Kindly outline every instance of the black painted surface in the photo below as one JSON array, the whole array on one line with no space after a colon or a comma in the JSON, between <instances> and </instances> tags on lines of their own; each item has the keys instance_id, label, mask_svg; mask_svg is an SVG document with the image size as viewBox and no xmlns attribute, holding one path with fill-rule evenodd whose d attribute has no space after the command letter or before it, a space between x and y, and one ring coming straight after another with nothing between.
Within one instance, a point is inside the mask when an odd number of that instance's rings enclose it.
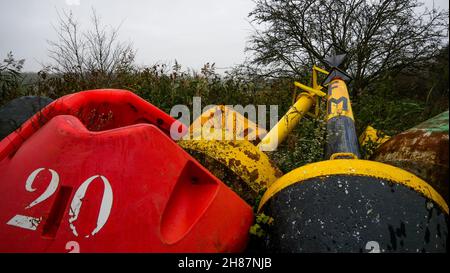
<instances>
[{"instance_id":1,"label":"black painted surface","mask_svg":"<svg viewBox=\"0 0 450 273\"><path fill-rule=\"evenodd\" d=\"M359 159L360 157L359 146L355 128L354 121L350 118L346 116L338 116L334 117L327 121L327 143L325 153L325 159L330 159L330 156L335 153L351 153L355 154Z\"/></svg>"},{"instance_id":2,"label":"black painted surface","mask_svg":"<svg viewBox=\"0 0 450 273\"><path fill-rule=\"evenodd\" d=\"M448 216L439 209L436 204L428 200L417 192L400 184L392 183L373 177L339 175L334 176L314 178L287 187L270 199L263 209L266 214L274 217L274 223L268 230L265 246L269 252L370 252L373 246L378 244L380 252L446 252L448 236Z\"/></svg>"},{"instance_id":3,"label":"black painted surface","mask_svg":"<svg viewBox=\"0 0 450 273\"><path fill-rule=\"evenodd\" d=\"M0 108L0 140L7 136L11 133L18 128L27 120L44 107L53 101L52 99L44 97L32 96L26 96L17 98L9 102Z\"/></svg>"}]
</instances>

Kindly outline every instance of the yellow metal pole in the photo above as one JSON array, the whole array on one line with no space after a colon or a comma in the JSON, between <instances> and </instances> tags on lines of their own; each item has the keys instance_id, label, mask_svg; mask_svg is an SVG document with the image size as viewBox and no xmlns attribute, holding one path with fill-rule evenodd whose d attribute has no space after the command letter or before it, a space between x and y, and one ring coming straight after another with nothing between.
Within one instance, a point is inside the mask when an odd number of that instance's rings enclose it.
<instances>
[{"instance_id":1,"label":"yellow metal pole","mask_svg":"<svg viewBox=\"0 0 450 273\"><path fill-rule=\"evenodd\" d=\"M322 87L317 82L317 71L326 74L330 73L316 66L314 66L312 70L312 81L313 86L312 88L296 81L294 83L295 86L307 92L300 93L298 100L294 104L280 120L266 135L257 146L262 151L274 151L299 122L302 117L310 110L311 106L318 102L317 98L326 96L326 93L321 91Z\"/></svg>"},{"instance_id":2,"label":"yellow metal pole","mask_svg":"<svg viewBox=\"0 0 450 273\"><path fill-rule=\"evenodd\" d=\"M302 117L307 113L315 101L315 95L305 92L304 92L299 95L299 98L296 102L271 130L267 134L261 141L257 146L262 151L274 151L278 146L299 122Z\"/></svg>"},{"instance_id":3,"label":"yellow metal pole","mask_svg":"<svg viewBox=\"0 0 450 273\"><path fill-rule=\"evenodd\" d=\"M330 74L329 73L329 72L323 69L322 69L319 67L315 65L313 65L313 71L317 71L326 75Z\"/></svg>"}]
</instances>

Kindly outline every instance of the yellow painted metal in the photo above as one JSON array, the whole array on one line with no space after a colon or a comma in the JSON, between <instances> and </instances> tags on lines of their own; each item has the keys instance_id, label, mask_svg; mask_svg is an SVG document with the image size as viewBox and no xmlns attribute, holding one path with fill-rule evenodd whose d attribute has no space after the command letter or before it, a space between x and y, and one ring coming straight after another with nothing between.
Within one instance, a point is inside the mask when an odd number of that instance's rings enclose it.
<instances>
[{"instance_id":1,"label":"yellow painted metal","mask_svg":"<svg viewBox=\"0 0 450 273\"><path fill-rule=\"evenodd\" d=\"M205 140L182 140L177 143L184 149L199 152L213 159L227 167L235 174L243 180L251 189L257 193L269 186L280 177L282 176L282 172L273 164L265 153L261 152L258 148L248 141L244 140L231 141Z\"/></svg>"},{"instance_id":2,"label":"yellow painted metal","mask_svg":"<svg viewBox=\"0 0 450 273\"><path fill-rule=\"evenodd\" d=\"M322 87L317 82L317 72L328 74L328 72L313 65L312 78L313 87L312 88L296 81L294 83L295 86L305 91L303 92L297 97L297 101L292 105L288 111L270 131L265 136L258 145L258 148L263 151L274 151L278 146L297 125L302 117L309 112L310 108L314 105L316 106L314 114L310 114L314 117L318 115L318 110L319 97L323 97L327 94L321 91Z\"/></svg>"},{"instance_id":3,"label":"yellow painted metal","mask_svg":"<svg viewBox=\"0 0 450 273\"><path fill-rule=\"evenodd\" d=\"M330 74L329 73L329 72L315 65L313 65L313 72L315 72L316 71L326 75ZM315 86L313 82L313 87L316 88L317 84L317 75L316 73L315 79L315 81L313 77L313 79L316 84L315 83ZM314 73L313 76L314 78Z\"/></svg>"},{"instance_id":4,"label":"yellow painted metal","mask_svg":"<svg viewBox=\"0 0 450 273\"><path fill-rule=\"evenodd\" d=\"M296 81L294 81L294 85L299 88L310 93L317 95L316 100L314 113L312 113L308 112L307 114L314 118L318 117L319 107L319 97L325 97L326 93L322 92L323 87L319 84L318 83L318 72L328 75L330 73L329 72L316 66L317 65L313 65L312 74L312 88ZM298 97L295 90L294 92L292 104L296 104L294 103L299 99L299 95Z\"/></svg>"},{"instance_id":5,"label":"yellow painted metal","mask_svg":"<svg viewBox=\"0 0 450 273\"><path fill-rule=\"evenodd\" d=\"M258 140L263 138L267 133L267 131L231 108L224 105L218 105L204 112L193 122L189 128L190 138L197 140L208 140L212 139L219 140Z\"/></svg>"},{"instance_id":6,"label":"yellow painted metal","mask_svg":"<svg viewBox=\"0 0 450 273\"><path fill-rule=\"evenodd\" d=\"M228 167L232 172L238 176L256 192L258 192L268 187L282 175L281 171L274 165L263 151L270 151L275 149L286 137L298 123L303 116L308 113L312 105L316 105L315 115L318 115L318 98L327 95L321 91L322 87L317 82L317 72L328 74L328 72L315 66L313 68L313 88L307 86L297 82L293 83L298 87L305 91L299 95L297 100L284 116L280 120L268 133L238 113L224 106L220 106L209 110L203 113L200 118L193 122L189 130L191 138L190 140L182 140L178 142L180 146L187 150L198 152L211 158ZM249 131L256 132L257 137L263 138L257 147L246 140L250 138L239 139L235 136L247 135ZM223 115L216 115L220 110ZM196 129L196 124L199 124Z\"/></svg>"},{"instance_id":7,"label":"yellow painted metal","mask_svg":"<svg viewBox=\"0 0 450 273\"><path fill-rule=\"evenodd\" d=\"M233 173L246 183L256 194L264 189L282 175L281 171L271 162L267 155L258 149L249 140L258 140L267 134L267 131L256 124L239 113L228 107L223 105L219 105L204 112L193 122L189 128L189 138L185 137L177 143L186 150L190 150L204 155L214 160L230 169Z\"/></svg>"},{"instance_id":8,"label":"yellow painted metal","mask_svg":"<svg viewBox=\"0 0 450 273\"><path fill-rule=\"evenodd\" d=\"M184 138L177 143L186 150L191 150L213 159L229 169L252 189L257 194L262 190L272 183L282 175L281 171L271 162L267 155L258 149L250 140L258 140L267 134L267 131L234 110L224 105L219 105L202 113L202 115L192 123L189 129L190 138Z\"/></svg>"},{"instance_id":9,"label":"yellow painted metal","mask_svg":"<svg viewBox=\"0 0 450 273\"><path fill-rule=\"evenodd\" d=\"M322 92L320 88L316 89L310 87L296 81L295 80L294 85L308 92L319 96L322 97L326 96L326 93Z\"/></svg>"},{"instance_id":10,"label":"yellow painted metal","mask_svg":"<svg viewBox=\"0 0 450 273\"><path fill-rule=\"evenodd\" d=\"M358 158L355 154L351 153L335 153L330 156L330 160L339 159L347 158L354 159L358 159Z\"/></svg>"},{"instance_id":11,"label":"yellow painted metal","mask_svg":"<svg viewBox=\"0 0 450 273\"><path fill-rule=\"evenodd\" d=\"M386 135L378 130L369 125L370 126L367 126L364 132L360 135L359 140L360 145L363 146L369 143L369 142L372 143L376 144L376 148L380 146L382 144L390 139L390 136Z\"/></svg>"},{"instance_id":12,"label":"yellow painted metal","mask_svg":"<svg viewBox=\"0 0 450 273\"><path fill-rule=\"evenodd\" d=\"M262 151L274 151L278 146L287 136L298 123L303 116L307 113L315 101L314 96L308 93L304 92L300 94L300 98L296 102L270 131L266 135L257 146Z\"/></svg>"},{"instance_id":13,"label":"yellow painted metal","mask_svg":"<svg viewBox=\"0 0 450 273\"><path fill-rule=\"evenodd\" d=\"M319 103L320 105L320 100L318 96L315 96L314 108L314 112L310 111L306 113L309 116L313 118L318 118L319 116L320 107Z\"/></svg>"},{"instance_id":14,"label":"yellow painted metal","mask_svg":"<svg viewBox=\"0 0 450 273\"><path fill-rule=\"evenodd\" d=\"M280 191L285 188L296 183L300 183L308 179L316 177L336 175L355 175L368 176L380 178L406 186L423 195L430 200L434 201L445 213L449 214L449 209L447 204L440 194L433 189L428 183L411 173L396 167L378 162L354 159L340 159L338 160L327 160L314 163L303 166L292 171L282 177L276 181L267 189L260 202L258 210L262 208L267 201Z\"/></svg>"},{"instance_id":15,"label":"yellow painted metal","mask_svg":"<svg viewBox=\"0 0 450 273\"><path fill-rule=\"evenodd\" d=\"M328 97L328 103L327 112L328 110L327 121L334 117L339 116L346 116L350 118L354 121L352 109L349 98L346 84L343 80L339 79L335 79L330 82L331 90L332 90Z\"/></svg>"}]
</instances>

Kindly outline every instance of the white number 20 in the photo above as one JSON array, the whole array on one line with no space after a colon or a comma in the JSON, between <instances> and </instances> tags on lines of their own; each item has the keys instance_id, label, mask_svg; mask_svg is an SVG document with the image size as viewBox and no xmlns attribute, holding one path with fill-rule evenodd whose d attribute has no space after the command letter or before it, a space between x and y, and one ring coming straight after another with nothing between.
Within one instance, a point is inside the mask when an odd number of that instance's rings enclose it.
<instances>
[{"instance_id":1,"label":"white number 20","mask_svg":"<svg viewBox=\"0 0 450 273\"><path fill-rule=\"evenodd\" d=\"M113 199L113 194L111 186L107 178L101 175L94 175L83 182L79 187L75 193L70 206L69 217L69 224L72 231L75 236L79 236L76 228L75 223L78 218L80 210L82 205L82 201L86 193L89 186L95 179L99 178L103 181L104 189L99 215L97 221L97 225L90 235L85 235L86 238L99 232L102 227L104 226L107 221L111 211ZM42 217L34 217L17 214L6 223L6 224L30 230L36 230L42 219ZM46 200L56 192L59 182L59 176L57 172L51 169L48 169L51 174L51 179L45 191L36 199L24 208L28 209ZM25 183L25 189L29 192L35 191L36 189L32 187L34 181L36 177L41 171L45 170L45 168L38 168L30 174Z\"/></svg>"}]
</instances>

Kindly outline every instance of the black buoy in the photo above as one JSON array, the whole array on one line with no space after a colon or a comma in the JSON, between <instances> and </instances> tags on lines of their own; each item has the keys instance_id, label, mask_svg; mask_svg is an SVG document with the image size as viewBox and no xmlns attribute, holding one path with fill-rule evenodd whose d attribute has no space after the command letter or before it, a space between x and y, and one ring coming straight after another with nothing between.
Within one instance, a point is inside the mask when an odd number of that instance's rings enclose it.
<instances>
[{"instance_id":1,"label":"black buoy","mask_svg":"<svg viewBox=\"0 0 450 273\"><path fill-rule=\"evenodd\" d=\"M28 119L54 100L46 97L32 96L24 96L12 100L0 108L0 140L1 140L17 129Z\"/></svg>"},{"instance_id":2,"label":"black buoy","mask_svg":"<svg viewBox=\"0 0 450 273\"><path fill-rule=\"evenodd\" d=\"M448 207L443 198L430 186L424 181L412 174L396 167L377 162L351 159L336 159L310 164L292 171L275 182L264 195L260 204L260 210L275 219L267 231L268 235L265 242L268 251L275 252L446 252L448 236Z\"/></svg>"}]
</instances>

